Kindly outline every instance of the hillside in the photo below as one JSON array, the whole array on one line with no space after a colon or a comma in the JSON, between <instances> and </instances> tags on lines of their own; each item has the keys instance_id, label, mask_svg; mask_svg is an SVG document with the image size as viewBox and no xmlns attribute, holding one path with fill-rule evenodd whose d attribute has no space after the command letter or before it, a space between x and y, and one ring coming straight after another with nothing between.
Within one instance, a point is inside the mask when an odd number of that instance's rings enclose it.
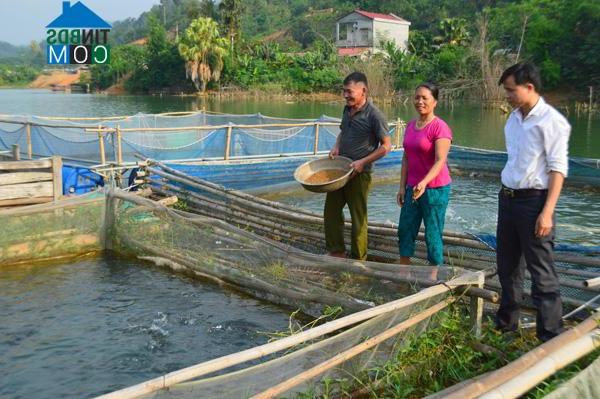
<instances>
[{"instance_id":1,"label":"hillside","mask_svg":"<svg viewBox=\"0 0 600 399\"><path fill-rule=\"evenodd\" d=\"M34 88L49 88L53 85L64 85L64 86L79 82L80 78L80 72L75 73L71 73L64 71L52 71L49 73L44 73L40 75L32 82L27 87Z\"/></svg>"},{"instance_id":2,"label":"hillside","mask_svg":"<svg viewBox=\"0 0 600 399\"><path fill-rule=\"evenodd\" d=\"M0 41L0 60L13 59L21 57L28 52L29 49L25 46L15 46L11 44L6 42Z\"/></svg>"}]
</instances>

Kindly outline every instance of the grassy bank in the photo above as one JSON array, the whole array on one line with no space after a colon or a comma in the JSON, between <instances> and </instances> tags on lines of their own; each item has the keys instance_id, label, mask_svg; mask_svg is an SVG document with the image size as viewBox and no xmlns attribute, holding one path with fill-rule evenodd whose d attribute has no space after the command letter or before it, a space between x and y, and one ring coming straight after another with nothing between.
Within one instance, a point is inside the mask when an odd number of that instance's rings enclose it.
<instances>
[{"instance_id":1,"label":"grassy bank","mask_svg":"<svg viewBox=\"0 0 600 399\"><path fill-rule=\"evenodd\" d=\"M317 397L326 398L350 397L354 399L361 398L418 398L433 394L458 383L497 369L517 359L540 344L536 337L534 329L521 330L513 335L503 335L493 329L493 321L489 318L484 324L482 337L478 340L471 334L468 307L464 304L455 304L435 316L434 322L437 326L418 336L405 337L403 345L397 352L396 356L384 364L365 371L361 374L340 379L324 379L320 385L321 394L316 395L314 391L307 392L300 397L307 398ZM555 389L563 382L571 378L590 364L600 355L599 349L557 373L528 392L524 397L529 398L541 398Z\"/></svg>"}]
</instances>

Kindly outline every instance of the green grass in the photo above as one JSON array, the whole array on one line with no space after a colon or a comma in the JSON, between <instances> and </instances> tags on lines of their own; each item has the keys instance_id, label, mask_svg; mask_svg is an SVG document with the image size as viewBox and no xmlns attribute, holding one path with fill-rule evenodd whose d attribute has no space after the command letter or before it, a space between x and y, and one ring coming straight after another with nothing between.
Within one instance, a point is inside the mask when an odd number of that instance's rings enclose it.
<instances>
[{"instance_id":1,"label":"green grass","mask_svg":"<svg viewBox=\"0 0 600 399\"><path fill-rule=\"evenodd\" d=\"M476 339L470 331L470 327L468 307L463 304L455 304L436 315L433 321L435 326L419 336L405 336L399 344L396 355L383 365L366 370L362 374L334 380L330 378L323 379L318 390L313 389L304 393L300 397L346 397L352 394L367 398L416 398L429 395L461 382L499 368L515 360L541 343L535 338L535 329L523 330L510 337L501 334L493 329L493 321L489 319L484 323L483 333L481 339ZM528 398L540 398L552 391L561 383L571 378L597 358L600 354L598 350L562 370L533 389L524 396Z\"/></svg>"}]
</instances>

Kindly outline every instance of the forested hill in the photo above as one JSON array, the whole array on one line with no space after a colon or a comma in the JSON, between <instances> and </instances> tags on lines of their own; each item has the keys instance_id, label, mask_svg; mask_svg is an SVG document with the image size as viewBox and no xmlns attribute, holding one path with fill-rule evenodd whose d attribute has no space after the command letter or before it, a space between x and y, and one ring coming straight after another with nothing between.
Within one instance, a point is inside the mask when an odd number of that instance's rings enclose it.
<instances>
[{"instance_id":1,"label":"forested hill","mask_svg":"<svg viewBox=\"0 0 600 399\"><path fill-rule=\"evenodd\" d=\"M200 16L208 16L223 24L223 6L229 6L241 11L234 18L239 25L239 37L247 42L267 38L280 43L281 50L311 48L316 41L333 39L336 19L358 8L374 12L393 13L411 22L411 42L413 52L432 53L449 42L467 45L481 35L481 17L485 14L489 51L520 52L520 56L541 66L547 84L551 87L564 83L600 85L600 3L596 0L526 0L517 1L489 0L366 0L353 2L344 0L223 0L218 3L210 0L162 0L159 4L138 18L114 23L112 37L114 43L126 43L147 35L147 17L152 14L171 31L185 29L190 21Z\"/></svg>"},{"instance_id":2,"label":"forested hill","mask_svg":"<svg viewBox=\"0 0 600 399\"><path fill-rule=\"evenodd\" d=\"M497 79L502 70L516 60L531 60L541 68L545 87L551 89L566 87L585 97L589 86L595 86L595 93L600 92L600 0L366 0L360 1L330 0L161 0L158 4L137 18L113 22L110 40L112 48L110 65L92 66L91 85L101 90L117 83L126 83L125 88L131 92L182 91L229 88L289 92L337 91L344 73L356 69L367 70L374 89L386 96L408 90L421 80L432 80L442 85L446 94L457 97L465 95L498 98ZM382 13L393 13L411 22L408 51L403 53L392 46L381 45L383 53L366 60L337 56L334 44L335 20L356 9ZM33 43L24 49L28 54L19 53L20 67L45 64L43 47ZM3 47L0 42L0 86L23 74L1 64L14 64L1 58ZM216 32L209 49L210 56L199 53L210 32ZM6 52L13 54L15 49L4 45ZM187 35L193 20L197 24Z\"/></svg>"}]
</instances>

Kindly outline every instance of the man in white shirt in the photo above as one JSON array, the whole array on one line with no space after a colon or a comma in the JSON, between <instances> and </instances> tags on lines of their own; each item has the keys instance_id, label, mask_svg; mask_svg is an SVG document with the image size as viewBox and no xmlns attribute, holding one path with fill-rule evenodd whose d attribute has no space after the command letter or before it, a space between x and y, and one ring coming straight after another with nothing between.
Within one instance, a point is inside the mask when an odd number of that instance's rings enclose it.
<instances>
[{"instance_id":1,"label":"man in white shirt","mask_svg":"<svg viewBox=\"0 0 600 399\"><path fill-rule=\"evenodd\" d=\"M536 66L526 63L518 63L504 71L499 81L505 89L507 100L514 108L505 125L505 135L508 159L501 175L502 188L499 194L497 237L497 256L498 274L502 289L502 300L496 316L496 326L503 331L514 331L518 328L519 314L523 293L523 279L526 265L532 280L531 295L537 310L537 335L540 340L547 341L562 331L562 307L558 279L554 266L553 254L554 240L554 212L568 169L568 143L571 127L566 119L540 96L541 78Z\"/></svg>"}]
</instances>

